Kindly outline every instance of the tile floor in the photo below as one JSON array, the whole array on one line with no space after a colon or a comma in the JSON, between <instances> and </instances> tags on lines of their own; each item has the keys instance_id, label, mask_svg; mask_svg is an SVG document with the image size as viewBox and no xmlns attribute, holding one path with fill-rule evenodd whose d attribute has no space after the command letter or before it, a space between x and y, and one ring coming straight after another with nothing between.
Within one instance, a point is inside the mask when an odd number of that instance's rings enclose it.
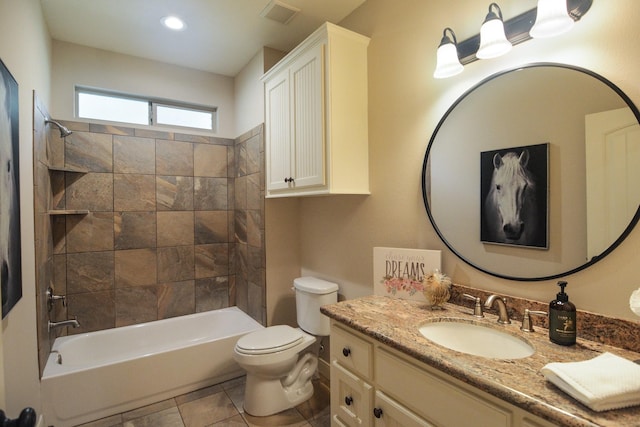
<instances>
[{"instance_id":1,"label":"tile floor","mask_svg":"<svg viewBox=\"0 0 640 427\"><path fill-rule=\"evenodd\" d=\"M211 427L232 426L326 427L330 427L330 409L329 382L324 377L314 380L314 396L309 400L291 409L269 417L254 417L243 412L245 378L241 377L226 382L137 409L82 425L82 427Z\"/></svg>"}]
</instances>

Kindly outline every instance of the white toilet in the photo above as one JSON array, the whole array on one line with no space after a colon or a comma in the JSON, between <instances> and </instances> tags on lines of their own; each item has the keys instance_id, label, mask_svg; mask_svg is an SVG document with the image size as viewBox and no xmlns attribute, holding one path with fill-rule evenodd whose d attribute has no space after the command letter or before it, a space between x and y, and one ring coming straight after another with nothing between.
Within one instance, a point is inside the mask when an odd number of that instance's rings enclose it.
<instances>
[{"instance_id":1,"label":"white toilet","mask_svg":"<svg viewBox=\"0 0 640 427\"><path fill-rule=\"evenodd\" d=\"M274 414L293 407L309 399L313 394L313 386L311 380L317 368L317 355L307 352L301 353L316 341L315 336L329 336L329 319L320 312L320 306L337 302L338 284L311 277L302 277L294 280L298 329L285 325L272 326L246 335L239 339L234 350L234 359L247 372L244 402L244 411L253 416L265 416Z\"/></svg>"}]
</instances>

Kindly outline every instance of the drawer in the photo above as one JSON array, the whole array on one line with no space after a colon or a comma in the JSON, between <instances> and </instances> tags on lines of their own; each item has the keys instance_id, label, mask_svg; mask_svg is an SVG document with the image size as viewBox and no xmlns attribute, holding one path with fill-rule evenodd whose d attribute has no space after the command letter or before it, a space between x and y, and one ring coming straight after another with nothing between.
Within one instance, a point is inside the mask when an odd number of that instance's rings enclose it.
<instances>
[{"instance_id":1,"label":"drawer","mask_svg":"<svg viewBox=\"0 0 640 427\"><path fill-rule=\"evenodd\" d=\"M344 367L351 371L360 375L366 379L370 379L372 374L372 365L373 349L372 344L357 336L343 329L338 326L332 325L330 338L331 360L336 360Z\"/></svg>"},{"instance_id":2,"label":"drawer","mask_svg":"<svg viewBox=\"0 0 640 427\"><path fill-rule=\"evenodd\" d=\"M341 421L340 418L337 417L337 415L333 415L331 419L331 427L349 427Z\"/></svg>"},{"instance_id":3,"label":"drawer","mask_svg":"<svg viewBox=\"0 0 640 427\"><path fill-rule=\"evenodd\" d=\"M371 385L367 383L359 377L346 370L339 365L337 361L333 361L331 367L331 379L330 383L331 391L331 404L332 418L340 421L345 425L353 427L362 426L369 426L372 409L372 403L373 389Z\"/></svg>"},{"instance_id":4,"label":"drawer","mask_svg":"<svg viewBox=\"0 0 640 427\"><path fill-rule=\"evenodd\" d=\"M398 426L405 427L435 427L416 415L403 406L393 400L380 391L376 391L375 396L375 400L373 414L374 423L375 427L394 427Z\"/></svg>"},{"instance_id":5,"label":"drawer","mask_svg":"<svg viewBox=\"0 0 640 427\"><path fill-rule=\"evenodd\" d=\"M441 427L456 427L466 425L479 425L497 427L507 427L512 425L514 421L514 414L510 408L498 405L477 393L473 393L455 385L426 370L397 356L381 348L376 348L376 359L375 376L376 382L380 389L405 405L417 414Z\"/></svg>"}]
</instances>

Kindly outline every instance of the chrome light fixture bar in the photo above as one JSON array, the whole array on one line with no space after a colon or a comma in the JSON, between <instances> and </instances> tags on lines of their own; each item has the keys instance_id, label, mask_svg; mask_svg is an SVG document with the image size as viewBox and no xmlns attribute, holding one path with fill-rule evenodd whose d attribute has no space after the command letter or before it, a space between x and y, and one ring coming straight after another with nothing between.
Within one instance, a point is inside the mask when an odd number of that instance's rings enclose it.
<instances>
[{"instance_id":1,"label":"chrome light fixture bar","mask_svg":"<svg viewBox=\"0 0 640 427\"><path fill-rule=\"evenodd\" d=\"M537 7L503 22L507 40L514 46L532 38L530 32L534 25L537 15ZM466 65L479 59L476 54L480 46L480 34L478 34L457 44L458 55L461 64ZM567 10L570 17L575 21L580 20L592 6L593 0L567 0Z\"/></svg>"}]
</instances>

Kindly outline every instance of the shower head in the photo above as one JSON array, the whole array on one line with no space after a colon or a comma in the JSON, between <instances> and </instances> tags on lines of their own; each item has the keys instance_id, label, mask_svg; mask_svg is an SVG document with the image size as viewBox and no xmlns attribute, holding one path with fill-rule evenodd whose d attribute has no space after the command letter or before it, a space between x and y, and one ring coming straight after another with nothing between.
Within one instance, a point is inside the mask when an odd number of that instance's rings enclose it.
<instances>
[{"instance_id":1,"label":"shower head","mask_svg":"<svg viewBox=\"0 0 640 427\"><path fill-rule=\"evenodd\" d=\"M56 126L59 129L60 133L60 137L63 138L68 136L72 134L72 131L70 130L66 127L56 121L50 119L46 119L48 120L45 120L45 125L48 124L52 124Z\"/></svg>"}]
</instances>

